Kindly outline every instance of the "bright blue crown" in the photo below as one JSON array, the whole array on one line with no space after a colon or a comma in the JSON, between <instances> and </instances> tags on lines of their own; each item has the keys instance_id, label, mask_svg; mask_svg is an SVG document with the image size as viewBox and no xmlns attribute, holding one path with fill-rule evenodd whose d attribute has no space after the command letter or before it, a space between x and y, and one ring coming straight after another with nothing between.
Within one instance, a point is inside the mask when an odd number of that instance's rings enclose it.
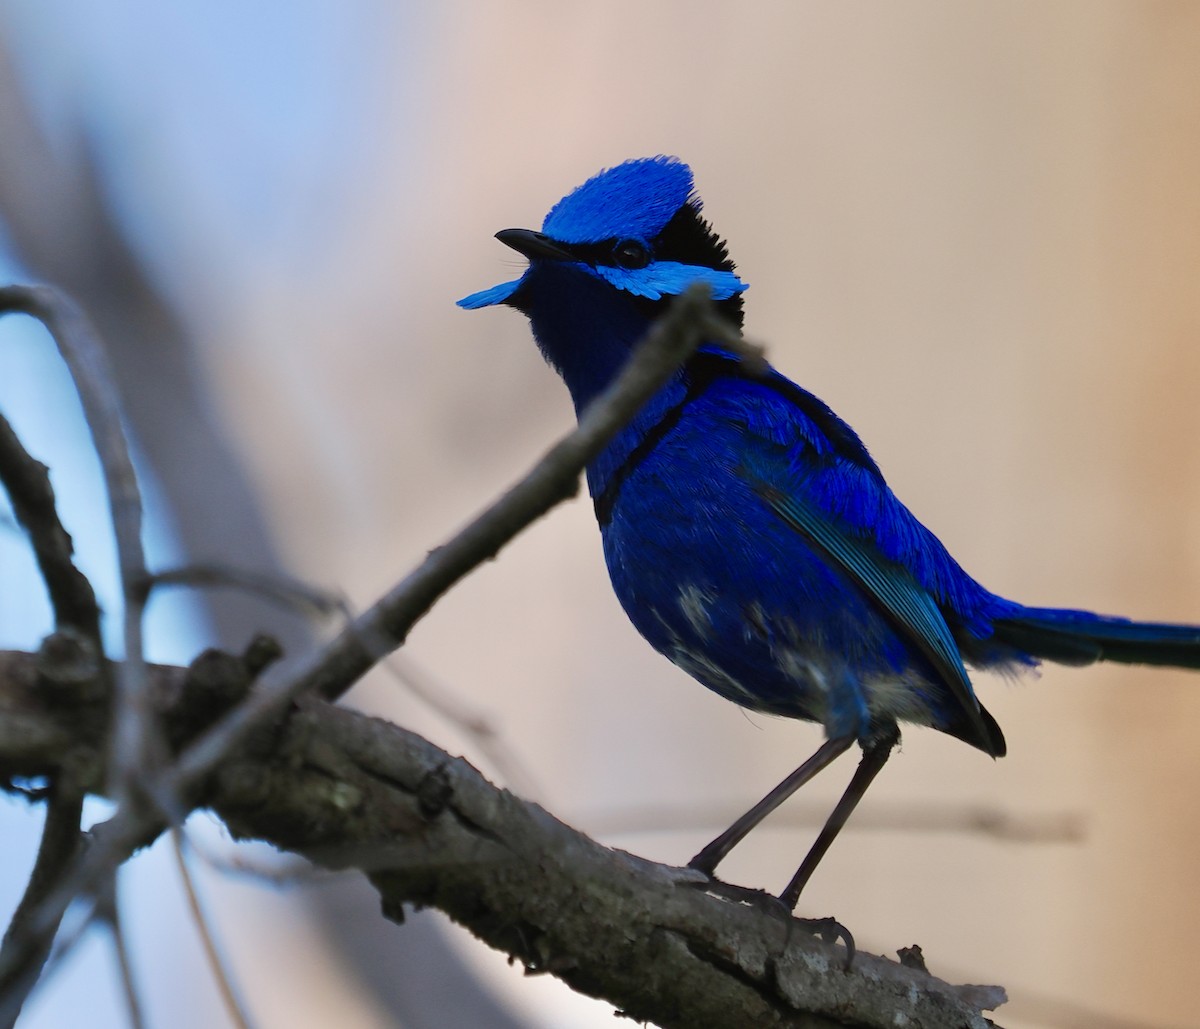
<instances>
[{"instance_id":1,"label":"bright blue crown","mask_svg":"<svg viewBox=\"0 0 1200 1029\"><path fill-rule=\"evenodd\" d=\"M631 237L649 240L657 236L681 207L690 202L698 211L701 201L693 194L693 177L689 166L674 157L658 157L630 160L595 175L558 202L544 218L542 232L564 243L588 244L618 238Z\"/></svg>"}]
</instances>

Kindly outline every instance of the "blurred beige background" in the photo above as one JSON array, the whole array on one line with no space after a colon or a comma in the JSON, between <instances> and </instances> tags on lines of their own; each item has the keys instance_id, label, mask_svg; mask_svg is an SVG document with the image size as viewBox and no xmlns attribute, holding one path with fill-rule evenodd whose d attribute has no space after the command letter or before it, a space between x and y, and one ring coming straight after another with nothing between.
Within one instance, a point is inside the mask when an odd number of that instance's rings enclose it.
<instances>
[{"instance_id":1,"label":"blurred beige background","mask_svg":"<svg viewBox=\"0 0 1200 1029\"><path fill-rule=\"evenodd\" d=\"M746 327L780 369L827 401L860 432L900 496L987 587L1021 600L1182 622L1200 617L1200 6L1186 3L645 3L459 2L414 11L379 5L369 38L341 42L406 55L373 84L372 160L317 192L323 245L303 252L238 253L196 212L150 195L174 239L163 273L202 343L201 367L296 575L369 602L529 465L572 422L566 392L536 354L523 318L511 311L460 312L454 299L517 274L519 264L490 234L509 225L536 227L554 200L601 168L633 156L673 152L692 164L707 211L749 283ZM952 980L1005 984L1013 1001L995 1016L1006 1027L1192 1025L1200 898L1194 860L1200 837L1200 679L1183 673L1103 667L976 683L1008 737L1010 757L994 763L951 739L914 729L862 806L863 823L900 811L986 806L1021 818L1080 817L1084 841L1025 844L954 832L847 829L805 892L803 911L841 918L869 951L921 943L932 971ZM638 638L611 597L589 504L581 499L555 512L449 596L414 632L408 651L460 698L487 712L552 812L620 847L679 864L815 749L816 728L743 714L673 669ZM216 915L260 1025L394 1024L332 969L279 980L266 968L286 945L322 958L323 941L291 894L264 894L206 875ZM852 770L848 758L804 791L794 804L812 823L760 829L722 867L731 881L780 890ZM612 1010L514 970L455 929L452 936L529 1026L609 1026ZM407 724L492 771L473 743L380 675L371 677L349 701ZM664 831L628 831L648 809Z\"/></svg>"}]
</instances>

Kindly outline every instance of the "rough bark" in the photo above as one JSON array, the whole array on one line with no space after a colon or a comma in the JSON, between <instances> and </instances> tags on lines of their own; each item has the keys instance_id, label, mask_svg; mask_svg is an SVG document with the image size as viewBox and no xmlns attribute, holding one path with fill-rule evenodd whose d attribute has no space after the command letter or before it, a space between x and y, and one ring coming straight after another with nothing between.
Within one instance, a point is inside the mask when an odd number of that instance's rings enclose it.
<instances>
[{"instance_id":1,"label":"rough bark","mask_svg":"<svg viewBox=\"0 0 1200 1029\"><path fill-rule=\"evenodd\" d=\"M696 873L602 847L541 809L487 782L468 762L395 725L310 697L255 734L202 784L194 800L216 811L236 836L269 841L326 867L363 870L378 892L385 916L402 922L405 905L434 906L535 973L553 974L581 992L608 1000L630 1017L663 1026L986 1027L981 1009L1003 1002L1002 989L952 985L894 961L860 953L846 969L846 951L809 936L771 906L725 895ZM46 647L41 654L0 652L0 778L55 777L66 767L90 790L104 787L105 704L97 701L95 680ZM209 653L190 669L150 666L151 695L173 745L181 745L249 687L248 674L238 659Z\"/></svg>"}]
</instances>

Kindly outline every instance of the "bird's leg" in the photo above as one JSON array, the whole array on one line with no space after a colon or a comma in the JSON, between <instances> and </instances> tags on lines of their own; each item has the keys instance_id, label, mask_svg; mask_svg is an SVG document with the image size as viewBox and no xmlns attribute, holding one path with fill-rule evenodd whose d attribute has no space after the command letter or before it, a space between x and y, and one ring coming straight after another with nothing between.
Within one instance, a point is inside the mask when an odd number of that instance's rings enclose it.
<instances>
[{"instance_id":1,"label":"bird's leg","mask_svg":"<svg viewBox=\"0 0 1200 1029\"><path fill-rule=\"evenodd\" d=\"M893 722L878 732L863 745L863 755L852 779L796 873L780 896L781 901L789 911L794 909L801 893L815 869L876 776L885 764L900 736L898 726Z\"/></svg>"},{"instance_id":2,"label":"bird's leg","mask_svg":"<svg viewBox=\"0 0 1200 1029\"><path fill-rule=\"evenodd\" d=\"M829 739L805 762L786 778L765 797L704 848L688 863L688 867L702 872L711 877L717 865L746 835L798 789L849 748L856 738L852 734ZM862 769L862 764L855 776L856 781Z\"/></svg>"}]
</instances>

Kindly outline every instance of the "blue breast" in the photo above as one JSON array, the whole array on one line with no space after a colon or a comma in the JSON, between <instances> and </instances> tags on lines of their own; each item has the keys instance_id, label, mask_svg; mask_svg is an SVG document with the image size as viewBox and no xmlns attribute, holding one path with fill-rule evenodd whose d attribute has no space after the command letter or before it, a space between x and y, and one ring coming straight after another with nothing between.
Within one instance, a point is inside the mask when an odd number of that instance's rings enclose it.
<instances>
[{"instance_id":1,"label":"blue breast","mask_svg":"<svg viewBox=\"0 0 1200 1029\"><path fill-rule=\"evenodd\" d=\"M871 725L875 681L914 680L918 687L906 701L908 718L935 723L952 715L922 654L914 652L855 584L828 563L766 506L744 475L747 459L779 462L784 476L796 452L821 459L793 410L783 419L766 418L770 435L747 421L782 403L768 388L730 378L713 384L680 408L687 387L681 381L664 391L588 472L593 497L602 497L615 476L624 475L602 525L604 551L615 592L634 625L654 647L717 693L748 708L822 722L831 734L866 735ZM666 412L676 412L672 426L641 453L632 469L625 463L649 433L657 434Z\"/></svg>"}]
</instances>

